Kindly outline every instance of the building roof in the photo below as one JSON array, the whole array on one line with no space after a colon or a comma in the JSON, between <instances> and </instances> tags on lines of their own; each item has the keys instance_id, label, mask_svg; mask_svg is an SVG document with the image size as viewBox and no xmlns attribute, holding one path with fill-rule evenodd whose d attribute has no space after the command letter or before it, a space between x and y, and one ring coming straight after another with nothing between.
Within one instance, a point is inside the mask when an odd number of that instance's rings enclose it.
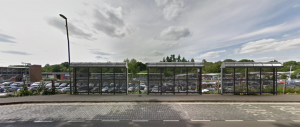
<instances>
[{"instance_id":1,"label":"building roof","mask_svg":"<svg viewBox=\"0 0 300 127\"><path fill-rule=\"evenodd\" d=\"M284 66L279 62L223 62L221 66L221 68L281 68Z\"/></svg>"},{"instance_id":2,"label":"building roof","mask_svg":"<svg viewBox=\"0 0 300 127\"><path fill-rule=\"evenodd\" d=\"M147 68L182 68L180 67L187 68L203 68L204 66L205 65L201 62L148 62L147 64Z\"/></svg>"},{"instance_id":3,"label":"building roof","mask_svg":"<svg viewBox=\"0 0 300 127\"><path fill-rule=\"evenodd\" d=\"M70 67L75 68L128 68L127 63L125 62L71 62L70 65Z\"/></svg>"}]
</instances>

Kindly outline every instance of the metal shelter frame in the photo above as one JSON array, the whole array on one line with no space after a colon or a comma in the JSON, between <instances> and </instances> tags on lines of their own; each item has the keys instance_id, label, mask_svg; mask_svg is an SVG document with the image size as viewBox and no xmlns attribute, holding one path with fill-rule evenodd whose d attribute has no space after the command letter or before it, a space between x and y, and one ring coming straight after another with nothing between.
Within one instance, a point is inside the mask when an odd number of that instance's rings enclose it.
<instances>
[{"instance_id":1,"label":"metal shelter frame","mask_svg":"<svg viewBox=\"0 0 300 127\"><path fill-rule=\"evenodd\" d=\"M74 86L72 86L74 91L73 94L75 95L79 93L86 93L88 94L93 93L98 93L102 95L102 93L114 93L112 94L121 93L126 93L127 96L128 92L127 90L128 88L128 67L126 62L72 62L70 65L71 68L73 68L73 80ZM125 81L126 89L124 90L125 92L120 91L116 92L116 87L121 87L121 84L118 85L120 86L116 86L116 74L123 74L121 73L116 73L116 68L124 68L125 70L126 78L121 80ZM87 81L87 92L78 92L77 83L78 83L77 80L82 80ZM104 92L101 90L105 87L104 85L104 81L108 80L108 79L113 81L113 92ZM99 77L96 79L90 79L90 70L92 68L97 68L101 70L100 73L91 73L92 74L100 74L100 79ZM84 69L82 68L87 69L87 77L83 79L77 77L77 71L80 69ZM89 84L93 81L98 81L99 85L100 86L95 86L99 88L98 92L91 92L91 90ZM103 68L113 68L113 73L103 73ZM103 76L103 74L109 74L113 75L113 78Z\"/></svg>"},{"instance_id":2,"label":"metal shelter frame","mask_svg":"<svg viewBox=\"0 0 300 127\"><path fill-rule=\"evenodd\" d=\"M260 93L260 95L263 93L273 93L273 95L277 94L277 68L281 68L284 66L279 62L223 62L221 66L221 95L223 95L223 93L235 93L233 94L240 93L247 93L245 94L254 93ZM258 92L249 92L249 73L248 69L250 68L259 68L259 85L260 91ZM262 68L272 68L272 88L272 92L264 92L262 91L263 87L262 80ZM245 74L247 90L246 92L236 92L236 79L237 81L236 72L236 68L245 68ZM229 92L227 91L225 92L223 91L224 87L224 76L223 78L224 73L223 69L225 68L233 68L233 92Z\"/></svg>"},{"instance_id":3,"label":"metal shelter frame","mask_svg":"<svg viewBox=\"0 0 300 127\"><path fill-rule=\"evenodd\" d=\"M150 93L160 93L162 96L162 93L173 93L174 96L175 94L176 93L186 93L187 96L188 94L189 93L200 93L198 94L202 95L202 69L204 66L205 65L201 62L150 62L148 63L147 64L147 92L148 96ZM175 83L177 79L176 80L175 70L176 69L186 69L186 74L182 74L185 76L185 79L179 79L181 80L185 80L186 84L186 92L175 92ZM173 77L170 79L168 80L172 80L172 92L163 92L163 70L165 69L169 69L170 71L172 67L173 69ZM189 79L191 81L197 81L198 78L199 84L199 88L197 88L197 84L196 85L195 91L197 90L198 92L189 92L188 88ZM188 71L188 69L195 68L196 68L197 70L197 79L195 80L194 79L192 80L187 77L189 76ZM154 92L150 91L150 80L156 82L154 81L158 81L160 85L157 86L159 87L157 91L158 92ZM151 68L157 68L159 71L160 75L155 79L150 78L150 72L149 72ZM178 84L177 89L179 89L179 85Z\"/></svg>"}]
</instances>

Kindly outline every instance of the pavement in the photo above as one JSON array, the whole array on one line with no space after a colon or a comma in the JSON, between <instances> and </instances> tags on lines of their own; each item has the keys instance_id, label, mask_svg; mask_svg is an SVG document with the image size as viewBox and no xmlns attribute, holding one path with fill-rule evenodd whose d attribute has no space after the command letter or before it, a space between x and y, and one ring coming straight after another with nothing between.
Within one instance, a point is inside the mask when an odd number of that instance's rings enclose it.
<instances>
[{"instance_id":1,"label":"pavement","mask_svg":"<svg viewBox=\"0 0 300 127\"><path fill-rule=\"evenodd\" d=\"M159 95L161 94L153 94L149 95L143 94L127 94L129 95L121 94L115 94L117 95L109 94L101 95L97 94L83 95L77 95L61 94L59 95L40 95L20 97L16 97L0 98L0 105L18 104L27 103L78 103L76 102L84 103L93 102L91 103L108 102L296 102L300 103L300 95L232 95L226 94L222 95L218 94L206 94L200 95L196 94L190 95L180 94L182 95L165 94Z\"/></svg>"}]
</instances>

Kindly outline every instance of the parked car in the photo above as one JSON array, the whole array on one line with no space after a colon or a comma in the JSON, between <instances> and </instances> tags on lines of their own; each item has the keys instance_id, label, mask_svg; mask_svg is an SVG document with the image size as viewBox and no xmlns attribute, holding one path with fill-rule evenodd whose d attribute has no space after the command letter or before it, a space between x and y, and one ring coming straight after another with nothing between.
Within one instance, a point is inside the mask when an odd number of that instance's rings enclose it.
<instances>
[{"instance_id":1,"label":"parked car","mask_svg":"<svg viewBox=\"0 0 300 127\"><path fill-rule=\"evenodd\" d=\"M107 86L107 87L102 88L102 92L113 92L114 88L114 87Z\"/></svg>"},{"instance_id":2,"label":"parked car","mask_svg":"<svg viewBox=\"0 0 300 127\"><path fill-rule=\"evenodd\" d=\"M48 88L52 88L52 83L49 83L44 87Z\"/></svg>"},{"instance_id":3,"label":"parked car","mask_svg":"<svg viewBox=\"0 0 300 127\"><path fill-rule=\"evenodd\" d=\"M65 87L61 89L61 92L70 92L70 88L69 87Z\"/></svg>"},{"instance_id":4,"label":"parked car","mask_svg":"<svg viewBox=\"0 0 300 127\"><path fill-rule=\"evenodd\" d=\"M135 87L129 87L128 90L128 92L132 92L135 91Z\"/></svg>"},{"instance_id":5,"label":"parked car","mask_svg":"<svg viewBox=\"0 0 300 127\"><path fill-rule=\"evenodd\" d=\"M15 82L10 85L12 86L18 86L16 87L24 86L24 83L22 82Z\"/></svg>"},{"instance_id":6,"label":"parked car","mask_svg":"<svg viewBox=\"0 0 300 127\"><path fill-rule=\"evenodd\" d=\"M55 85L54 83L55 87L59 87L60 83L55 83Z\"/></svg>"},{"instance_id":7,"label":"parked car","mask_svg":"<svg viewBox=\"0 0 300 127\"><path fill-rule=\"evenodd\" d=\"M33 92L35 92L36 91L38 87L36 86L31 86L27 89Z\"/></svg>"},{"instance_id":8,"label":"parked car","mask_svg":"<svg viewBox=\"0 0 300 127\"><path fill-rule=\"evenodd\" d=\"M14 82L3 82L2 85L10 85Z\"/></svg>"},{"instance_id":9,"label":"parked car","mask_svg":"<svg viewBox=\"0 0 300 127\"><path fill-rule=\"evenodd\" d=\"M31 84L30 87L36 86L36 87L40 85L42 83L40 82L35 82Z\"/></svg>"},{"instance_id":10,"label":"parked car","mask_svg":"<svg viewBox=\"0 0 300 127\"><path fill-rule=\"evenodd\" d=\"M63 83L58 86L60 87L67 87L68 84L67 83Z\"/></svg>"},{"instance_id":11,"label":"parked car","mask_svg":"<svg viewBox=\"0 0 300 127\"><path fill-rule=\"evenodd\" d=\"M99 92L99 86L95 87L92 89L92 92Z\"/></svg>"},{"instance_id":12,"label":"parked car","mask_svg":"<svg viewBox=\"0 0 300 127\"><path fill-rule=\"evenodd\" d=\"M202 93L206 92L210 92L209 91L208 89L202 89Z\"/></svg>"}]
</instances>

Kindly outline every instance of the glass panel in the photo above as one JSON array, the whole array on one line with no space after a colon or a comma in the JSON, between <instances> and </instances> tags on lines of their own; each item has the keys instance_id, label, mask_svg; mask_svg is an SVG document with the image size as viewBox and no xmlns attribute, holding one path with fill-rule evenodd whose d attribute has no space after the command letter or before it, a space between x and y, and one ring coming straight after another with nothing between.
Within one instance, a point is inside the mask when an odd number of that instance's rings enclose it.
<instances>
[{"instance_id":1,"label":"glass panel","mask_svg":"<svg viewBox=\"0 0 300 127\"><path fill-rule=\"evenodd\" d=\"M89 68L89 74L90 72L89 81L89 87L90 91L95 93L99 93L101 88L101 68Z\"/></svg>"},{"instance_id":2,"label":"glass panel","mask_svg":"<svg viewBox=\"0 0 300 127\"><path fill-rule=\"evenodd\" d=\"M11 68L7 68L7 74L12 74L12 69Z\"/></svg>"},{"instance_id":3,"label":"glass panel","mask_svg":"<svg viewBox=\"0 0 300 127\"><path fill-rule=\"evenodd\" d=\"M224 94L226 92L233 92L234 78L234 68L224 68L223 71L223 90ZM206 89L210 89L215 88L211 86L215 86L216 89L217 87L216 85L218 84L206 84L204 85L208 88Z\"/></svg>"},{"instance_id":4,"label":"glass panel","mask_svg":"<svg viewBox=\"0 0 300 127\"><path fill-rule=\"evenodd\" d=\"M260 92L260 68L248 68L248 91L249 93L254 92Z\"/></svg>"},{"instance_id":5,"label":"glass panel","mask_svg":"<svg viewBox=\"0 0 300 127\"><path fill-rule=\"evenodd\" d=\"M247 92L246 77L246 69L248 68L236 68L235 71L235 76L236 80L235 85L235 92L237 93L241 93L245 92L245 93ZM233 91L233 88L230 88L230 91Z\"/></svg>"},{"instance_id":6,"label":"glass panel","mask_svg":"<svg viewBox=\"0 0 300 127\"><path fill-rule=\"evenodd\" d=\"M115 84L116 82L115 87L115 92L125 92L127 87L126 86L126 68L115 68Z\"/></svg>"},{"instance_id":7,"label":"glass panel","mask_svg":"<svg viewBox=\"0 0 300 127\"><path fill-rule=\"evenodd\" d=\"M149 68L149 91L155 93L156 93L160 92L161 88L161 74L162 76L161 72L161 68Z\"/></svg>"},{"instance_id":8,"label":"glass panel","mask_svg":"<svg viewBox=\"0 0 300 127\"><path fill-rule=\"evenodd\" d=\"M88 68L76 68L76 79L77 85L76 83L77 88L77 92L79 93L88 92L89 88L88 83Z\"/></svg>"},{"instance_id":9,"label":"glass panel","mask_svg":"<svg viewBox=\"0 0 300 127\"><path fill-rule=\"evenodd\" d=\"M163 81L162 92L167 93L173 93L174 91L174 68L165 68L161 71L163 71L163 79L162 79Z\"/></svg>"},{"instance_id":10,"label":"glass panel","mask_svg":"<svg viewBox=\"0 0 300 127\"><path fill-rule=\"evenodd\" d=\"M114 68L102 68L102 84L103 84L102 88L102 92L105 93L113 93L114 91Z\"/></svg>"},{"instance_id":11,"label":"glass panel","mask_svg":"<svg viewBox=\"0 0 300 127\"><path fill-rule=\"evenodd\" d=\"M273 69L272 71L273 68L262 68L262 77L261 75L262 79L262 86L263 84L262 88L262 92L266 93L266 92L270 93L273 92L273 71L272 73Z\"/></svg>"},{"instance_id":12,"label":"glass panel","mask_svg":"<svg viewBox=\"0 0 300 127\"><path fill-rule=\"evenodd\" d=\"M176 68L175 71L175 92L180 92L178 93L185 92L186 92L188 87L187 86L187 81L186 83L187 79L186 81L187 75L187 69L185 68Z\"/></svg>"}]
</instances>

